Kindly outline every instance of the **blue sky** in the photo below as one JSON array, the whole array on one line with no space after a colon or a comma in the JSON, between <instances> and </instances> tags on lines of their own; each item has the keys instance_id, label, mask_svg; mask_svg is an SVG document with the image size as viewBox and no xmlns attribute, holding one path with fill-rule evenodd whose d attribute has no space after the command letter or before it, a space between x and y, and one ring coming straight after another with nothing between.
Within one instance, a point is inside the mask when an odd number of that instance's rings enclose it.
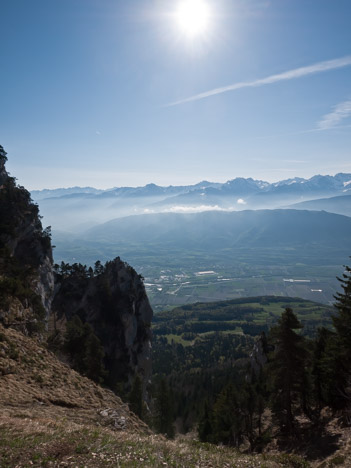
<instances>
[{"instance_id":1,"label":"blue sky","mask_svg":"<svg viewBox=\"0 0 351 468\"><path fill-rule=\"evenodd\" d=\"M223 181L240 176L273 181L296 176L309 177L317 173L328 174L351 171L351 1L344 0L205 0L211 12L207 28L200 36L188 37L177 24L174 12L180 0L0 0L1 31L0 142L8 152L10 172L27 188L32 189L90 185L100 188L127 185L135 186L153 182L164 185L194 183L202 180Z\"/></svg>"}]
</instances>

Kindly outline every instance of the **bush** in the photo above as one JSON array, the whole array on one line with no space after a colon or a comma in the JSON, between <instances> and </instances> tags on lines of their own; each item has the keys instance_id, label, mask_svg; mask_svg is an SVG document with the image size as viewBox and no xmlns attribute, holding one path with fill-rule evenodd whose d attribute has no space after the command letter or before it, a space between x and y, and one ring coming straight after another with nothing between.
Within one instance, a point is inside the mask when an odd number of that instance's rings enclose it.
<instances>
[{"instance_id":1,"label":"bush","mask_svg":"<svg viewBox=\"0 0 351 468\"><path fill-rule=\"evenodd\" d=\"M275 457L276 461L283 467L294 468L307 468L310 466L308 462L302 458L296 455L283 453Z\"/></svg>"}]
</instances>

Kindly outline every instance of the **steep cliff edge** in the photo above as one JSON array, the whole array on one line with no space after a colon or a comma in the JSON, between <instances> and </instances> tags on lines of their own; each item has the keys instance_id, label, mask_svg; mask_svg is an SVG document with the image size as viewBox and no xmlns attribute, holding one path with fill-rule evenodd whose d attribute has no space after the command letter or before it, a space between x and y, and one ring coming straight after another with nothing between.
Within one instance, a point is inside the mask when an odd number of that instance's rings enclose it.
<instances>
[{"instance_id":1,"label":"steep cliff edge","mask_svg":"<svg viewBox=\"0 0 351 468\"><path fill-rule=\"evenodd\" d=\"M0 321L7 325L16 326L28 334L42 330L50 313L51 304L54 288L54 277L52 269L52 252L49 229L43 230L39 215L38 207L32 202L29 192L21 186L17 186L14 178L9 176L5 168L7 159L5 150L0 145Z\"/></svg>"},{"instance_id":2,"label":"steep cliff edge","mask_svg":"<svg viewBox=\"0 0 351 468\"><path fill-rule=\"evenodd\" d=\"M117 258L103 266L97 261L95 271L82 265L65 265L63 269L54 271L50 228L43 229L39 214L38 206L33 203L27 190L16 184L15 179L8 174L5 167L7 159L5 150L0 145L0 323L7 327L12 327L27 334L36 334L42 336L49 323L56 325L64 332L67 321L78 315L82 322L91 325L95 334L100 340L105 352L104 363L108 373L105 383L115 390L120 389L119 383L128 391L135 375L139 375L143 382L144 399L147 400L147 386L151 378L151 326L152 312L141 277L129 265Z\"/></svg>"},{"instance_id":3,"label":"steep cliff edge","mask_svg":"<svg viewBox=\"0 0 351 468\"><path fill-rule=\"evenodd\" d=\"M153 312L149 303L142 280L133 268L126 263L117 258L104 266L100 265L94 270L87 270L80 265L72 266L62 265L56 276L57 289L52 307L54 317L56 321L56 327L78 315L83 323L89 323L104 347L105 355L105 365L108 372L106 383L112 388L121 383L131 384L133 377L137 374L141 377L144 383L144 397L147 398L147 386L151 378L151 321Z\"/></svg>"}]
</instances>

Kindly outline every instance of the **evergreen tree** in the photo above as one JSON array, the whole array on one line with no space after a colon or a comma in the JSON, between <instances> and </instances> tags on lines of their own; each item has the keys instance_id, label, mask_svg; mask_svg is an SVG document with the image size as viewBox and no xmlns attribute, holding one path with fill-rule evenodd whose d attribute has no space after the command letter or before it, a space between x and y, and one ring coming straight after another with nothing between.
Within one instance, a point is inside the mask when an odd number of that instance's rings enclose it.
<instances>
[{"instance_id":1,"label":"evergreen tree","mask_svg":"<svg viewBox=\"0 0 351 468\"><path fill-rule=\"evenodd\" d=\"M345 355L349 360L351 357L351 267L345 266L345 271L342 276L342 278L337 278L341 285L343 292L337 292L335 296L336 302L334 305L338 312L338 315L333 317L333 323L342 345L345 351Z\"/></svg>"},{"instance_id":2,"label":"evergreen tree","mask_svg":"<svg viewBox=\"0 0 351 468\"><path fill-rule=\"evenodd\" d=\"M104 266L102 265L100 260L97 260L94 265L94 274L97 276L103 273L104 271Z\"/></svg>"},{"instance_id":3,"label":"evergreen tree","mask_svg":"<svg viewBox=\"0 0 351 468\"><path fill-rule=\"evenodd\" d=\"M65 278L71 274L72 270L72 268L70 264L63 261L61 261L61 263L59 267L58 273L64 278Z\"/></svg>"},{"instance_id":4,"label":"evergreen tree","mask_svg":"<svg viewBox=\"0 0 351 468\"><path fill-rule=\"evenodd\" d=\"M68 353L73 368L82 374L95 381L101 383L107 374L103 362L104 354L104 350L99 339L96 336L91 325L87 323L84 324L78 315L75 315L71 320L67 322L64 338L63 350Z\"/></svg>"},{"instance_id":5,"label":"evergreen tree","mask_svg":"<svg viewBox=\"0 0 351 468\"><path fill-rule=\"evenodd\" d=\"M67 322L66 327L66 331L64 337L64 351L67 352L76 370L81 371L80 366L77 364L81 361L82 349L83 351L82 345L84 338L84 330L83 323L79 316L75 315L71 320Z\"/></svg>"},{"instance_id":6,"label":"evergreen tree","mask_svg":"<svg viewBox=\"0 0 351 468\"><path fill-rule=\"evenodd\" d=\"M255 439L255 431L256 427L255 420L255 415L257 411L258 401L258 396L255 389L254 384L246 383L242 397L243 401L243 406L245 417L245 433L250 443L250 447L252 451Z\"/></svg>"},{"instance_id":7,"label":"evergreen tree","mask_svg":"<svg viewBox=\"0 0 351 468\"><path fill-rule=\"evenodd\" d=\"M174 438L173 415L173 401L171 397L171 393L169 388L165 379L163 377L160 381L157 389L155 403L155 412L154 423L156 431L165 435L170 438Z\"/></svg>"},{"instance_id":8,"label":"evergreen tree","mask_svg":"<svg viewBox=\"0 0 351 468\"><path fill-rule=\"evenodd\" d=\"M200 441L203 442L211 442L212 440L213 427L212 426L212 413L209 407L208 401L206 400L204 404L203 414L202 415L199 421L198 429L198 433Z\"/></svg>"},{"instance_id":9,"label":"evergreen tree","mask_svg":"<svg viewBox=\"0 0 351 468\"><path fill-rule=\"evenodd\" d=\"M277 325L271 329L271 339L275 348L270 365L270 372L272 376L272 385L273 411L282 429L291 434L294 428L294 407L302 398L302 390L305 379L305 365L307 353L304 343L304 338L295 331L303 327L291 309L287 308L281 317Z\"/></svg>"},{"instance_id":10,"label":"evergreen tree","mask_svg":"<svg viewBox=\"0 0 351 468\"><path fill-rule=\"evenodd\" d=\"M336 300L334 305L339 314L333 317L333 322L338 338L339 343L342 349L343 359L345 359L345 366L349 371L351 367L351 268L345 265L345 271L342 276L342 278L338 278L343 292L339 292L334 296Z\"/></svg>"},{"instance_id":11,"label":"evergreen tree","mask_svg":"<svg viewBox=\"0 0 351 468\"><path fill-rule=\"evenodd\" d=\"M1 162L5 163L7 160L7 156L6 156L7 154L2 145L0 145L0 162Z\"/></svg>"},{"instance_id":12,"label":"evergreen tree","mask_svg":"<svg viewBox=\"0 0 351 468\"><path fill-rule=\"evenodd\" d=\"M233 446L239 446L242 441L245 430L245 416L242 404L240 400L239 395L235 388L232 384L228 384L219 395L215 403L213 412L214 426L214 441L218 443L219 442Z\"/></svg>"},{"instance_id":13,"label":"evergreen tree","mask_svg":"<svg viewBox=\"0 0 351 468\"><path fill-rule=\"evenodd\" d=\"M345 265L345 270L341 278L337 278L341 284L342 292L337 292L335 296L336 301L334 305L337 310L337 315L332 317L336 333L334 339L330 339L328 344L331 354L329 372L334 376L334 402L333 406L340 407L344 407L350 404L351 396L351 268Z\"/></svg>"},{"instance_id":14,"label":"evergreen tree","mask_svg":"<svg viewBox=\"0 0 351 468\"><path fill-rule=\"evenodd\" d=\"M144 407L142 391L142 383L141 379L139 375L136 375L133 381L132 387L128 397L130 409L140 418L143 419L143 412Z\"/></svg>"},{"instance_id":15,"label":"evergreen tree","mask_svg":"<svg viewBox=\"0 0 351 468\"><path fill-rule=\"evenodd\" d=\"M335 333L323 327L318 329L316 339L315 339L312 363L312 378L313 392L317 415L319 416L321 410L324 405L330 405L332 400L331 392L335 382L335 375L337 368L335 365L335 350L333 351L335 340Z\"/></svg>"},{"instance_id":16,"label":"evergreen tree","mask_svg":"<svg viewBox=\"0 0 351 468\"><path fill-rule=\"evenodd\" d=\"M107 371L105 369L103 360L104 358L104 350L98 337L94 334L91 325L85 324L90 328L86 328L84 347L83 366L83 371L84 375L98 383L102 383L104 379L107 375Z\"/></svg>"}]
</instances>

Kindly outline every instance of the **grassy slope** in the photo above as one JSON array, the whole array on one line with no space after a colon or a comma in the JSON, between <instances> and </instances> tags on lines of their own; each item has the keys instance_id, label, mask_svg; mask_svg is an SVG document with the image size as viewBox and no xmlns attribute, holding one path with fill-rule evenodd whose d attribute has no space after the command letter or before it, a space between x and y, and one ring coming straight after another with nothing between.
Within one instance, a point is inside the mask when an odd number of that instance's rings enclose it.
<instances>
[{"instance_id":1,"label":"grassy slope","mask_svg":"<svg viewBox=\"0 0 351 468\"><path fill-rule=\"evenodd\" d=\"M16 417L2 415L1 422L0 458L2 468L38 466L44 467L54 466L95 467L182 467L186 468L199 467L216 467L220 468L229 467L247 468L308 467L308 464L298 457L286 455L244 455L231 449L207 444L203 444L183 438L175 441L167 441L161 436L144 436L136 433L126 432L117 432L110 429L92 426L85 423L73 424L67 419L56 418L52 415L48 417L31 416L23 412Z\"/></svg>"},{"instance_id":2,"label":"grassy slope","mask_svg":"<svg viewBox=\"0 0 351 468\"><path fill-rule=\"evenodd\" d=\"M280 454L276 455L244 455L229 448L219 447L199 443L190 439L179 439L175 441L167 441L161 436L154 435L111 391L101 388L88 379L81 376L57 360L50 352L31 339L14 330L0 327L0 468L45 467L71 466L78 467L166 467L259 467L273 468L283 466L297 468L307 466L300 458Z\"/></svg>"}]
</instances>

